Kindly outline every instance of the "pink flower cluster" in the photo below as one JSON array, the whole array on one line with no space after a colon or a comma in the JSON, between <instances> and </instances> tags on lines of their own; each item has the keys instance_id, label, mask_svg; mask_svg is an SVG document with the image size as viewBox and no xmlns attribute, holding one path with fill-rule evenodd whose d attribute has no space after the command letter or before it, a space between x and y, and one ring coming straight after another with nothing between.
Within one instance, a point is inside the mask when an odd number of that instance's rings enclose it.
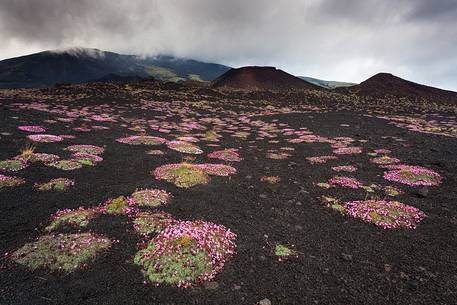
<instances>
[{"instance_id":1,"label":"pink flower cluster","mask_svg":"<svg viewBox=\"0 0 457 305\"><path fill-rule=\"evenodd\" d=\"M390 164L400 163L400 159L395 158L387 156L381 156L383 157L378 157L370 159L371 162L375 164L381 165L385 165Z\"/></svg>"},{"instance_id":2,"label":"pink flower cluster","mask_svg":"<svg viewBox=\"0 0 457 305\"><path fill-rule=\"evenodd\" d=\"M418 166L399 165L397 166L393 166L394 170L388 171L384 173L384 179L400 183L411 186L436 186L440 184L442 179L440 175L433 170Z\"/></svg>"},{"instance_id":3,"label":"pink flower cluster","mask_svg":"<svg viewBox=\"0 0 457 305\"><path fill-rule=\"evenodd\" d=\"M306 157L306 160L310 162L312 164L321 164L325 163L329 160L334 160L339 158L335 156L316 156L314 157Z\"/></svg>"},{"instance_id":4,"label":"pink flower cluster","mask_svg":"<svg viewBox=\"0 0 457 305\"><path fill-rule=\"evenodd\" d=\"M205 172L209 175L222 176L228 176L236 173L237 171L234 167L222 164L218 164L204 163L205 164L200 164L192 165L196 168L201 170Z\"/></svg>"},{"instance_id":5,"label":"pink flower cluster","mask_svg":"<svg viewBox=\"0 0 457 305\"><path fill-rule=\"evenodd\" d=\"M41 133L46 131L46 129L40 126L32 125L30 126L19 126L18 129L22 131L29 132L37 133Z\"/></svg>"},{"instance_id":6,"label":"pink flower cluster","mask_svg":"<svg viewBox=\"0 0 457 305\"><path fill-rule=\"evenodd\" d=\"M362 148L360 147L340 147L342 148L338 148L334 150L333 149L333 153L340 155L361 154L359 153L362 153Z\"/></svg>"},{"instance_id":7,"label":"pink flower cluster","mask_svg":"<svg viewBox=\"0 0 457 305\"><path fill-rule=\"evenodd\" d=\"M228 176L236 173L236 169L234 167L222 164L212 164L208 163L200 164L188 164L176 163L174 164L169 164L163 165L155 169L152 173L156 179L161 180L165 176L167 176L169 171L180 168L183 166L185 166L202 171L208 175L223 176Z\"/></svg>"},{"instance_id":8,"label":"pink flower cluster","mask_svg":"<svg viewBox=\"0 0 457 305\"><path fill-rule=\"evenodd\" d=\"M219 159L224 161L233 162L238 162L242 160L242 159L236 149L223 149L225 150L215 151L213 152L208 154L208 157L211 158Z\"/></svg>"},{"instance_id":9,"label":"pink flower cluster","mask_svg":"<svg viewBox=\"0 0 457 305\"><path fill-rule=\"evenodd\" d=\"M47 143L58 142L63 141L63 138L60 136L53 135L47 134L33 134L35 135L31 135L27 136L27 138L35 142Z\"/></svg>"},{"instance_id":10,"label":"pink flower cluster","mask_svg":"<svg viewBox=\"0 0 457 305\"><path fill-rule=\"evenodd\" d=\"M17 186L22 184L26 182L25 181L23 178L14 177L12 176L8 176L0 174L0 189L2 189L4 187L8 187Z\"/></svg>"},{"instance_id":11,"label":"pink flower cluster","mask_svg":"<svg viewBox=\"0 0 457 305\"><path fill-rule=\"evenodd\" d=\"M72 157L77 160L88 160L95 163L103 161L103 158L97 155L90 154L86 153L81 153L77 152L77 153L72 154Z\"/></svg>"},{"instance_id":12,"label":"pink flower cluster","mask_svg":"<svg viewBox=\"0 0 457 305\"><path fill-rule=\"evenodd\" d=\"M222 270L226 261L234 255L236 247L235 240L237 235L223 226L209 222L199 221L178 221L167 227L150 242L155 245L152 252L144 252L143 256L148 259L153 259L157 263L153 266L158 272L160 269L161 256L174 255L181 252L183 248L179 241L185 239L190 240L195 248L205 252L208 256L211 267L211 272L200 275L197 282L201 282L210 280L214 278L216 274ZM183 288L192 286L194 283L184 279L176 285Z\"/></svg>"},{"instance_id":13,"label":"pink flower cluster","mask_svg":"<svg viewBox=\"0 0 457 305\"><path fill-rule=\"evenodd\" d=\"M28 158L24 158L24 156L20 155L16 156L15 159L33 162L38 162L49 163L58 161L60 158L59 156L54 154L40 153L32 153Z\"/></svg>"},{"instance_id":14,"label":"pink flower cluster","mask_svg":"<svg viewBox=\"0 0 457 305\"><path fill-rule=\"evenodd\" d=\"M94 155L98 155L103 153L104 152L104 148L93 145L84 144L80 144L78 145L72 145L65 148L65 150L76 153L84 153Z\"/></svg>"},{"instance_id":15,"label":"pink flower cluster","mask_svg":"<svg viewBox=\"0 0 457 305\"><path fill-rule=\"evenodd\" d=\"M0 161L0 171L9 172L16 172L28 167L29 165L28 161L25 159L17 158L13 158L15 159L1 160Z\"/></svg>"},{"instance_id":16,"label":"pink flower cluster","mask_svg":"<svg viewBox=\"0 0 457 305\"><path fill-rule=\"evenodd\" d=\"M343 166L338 166L332 167L332 170L338 172L342 172L340 171L347 172L353 172L357 171L357 167L355 166L349 165L345 165Z\"/></svg>"},{"instance_id":17,"label":"pink flower cluster","mask_svg":"<svg viewBox=\"0 0 457 305\"><path fill-rule=\"evenodd\" d=\"M393 229L403 227L414 229L419 222L423 220L426 216L422 211L414 207L406 205L396 201L374 200L367 200L363 201L354 201L345 203L345 210L351 217L362 219L363 221L372 223L384 229Z\"/></svg>"},{"instance_id":18,"label":"pink flower cluster","mask_svg":"<svg viewBox=\"0 0 457 305\"><path fill-rule=\"evenodd\" d=\"M192 143L183 141L175 140L176 141L171 141L167 143L168 148L179 152L193 154L201 154L204 152L199 147Z\"/></svg>"},{"instance_id":19,"label":"pink flower cluster","mask_svg":"<svg viewBox=\"0 0 457 305\"><path fill-rule=\"evenodd\" d=\"M346 187L354 189L358 189L364 185L356 179L354 178L342 176L335 176L330 179L329 182L330 185L336 185L344 187Z\"/></svg>"},{"instance_id":20,"label":"pink flower cluster","mask_svg":"<svg viewBox=\"0 0 457 305\"><path fill-rule=\"evenodd\" d=\"M125 144L134 145L157 145L162 144L167 142L167 140L163 138L159 137L151 136L130 136L128 137L120 138L116 140L117 142Z\"/></svg>"}]
</instances>

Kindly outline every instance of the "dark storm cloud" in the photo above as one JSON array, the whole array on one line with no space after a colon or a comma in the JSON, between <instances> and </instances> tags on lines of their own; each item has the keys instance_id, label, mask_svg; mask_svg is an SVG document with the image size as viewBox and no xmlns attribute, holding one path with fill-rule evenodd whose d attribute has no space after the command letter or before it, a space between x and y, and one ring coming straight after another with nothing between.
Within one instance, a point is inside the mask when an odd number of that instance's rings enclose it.
<instances>
[{"instance_id":1,"label":"dark storm cloud","mask_svg":"<svg viewBox=\"0 0 457 305\"><path fill-rule=\"evenodd\" d=\"M38 0L0 0L0 38L2 42L0 59L46 49L60 48L77 45L127 53L152 54L164 53L223 63L236 66L249 64L275 65L295 74L351 81L360 81L380 71L387 71L412 80L446 88L457 90L457 0L301 0L272 1L268 0L238 0L228 1L206 0Z\"/></svg>"}]
</instances>

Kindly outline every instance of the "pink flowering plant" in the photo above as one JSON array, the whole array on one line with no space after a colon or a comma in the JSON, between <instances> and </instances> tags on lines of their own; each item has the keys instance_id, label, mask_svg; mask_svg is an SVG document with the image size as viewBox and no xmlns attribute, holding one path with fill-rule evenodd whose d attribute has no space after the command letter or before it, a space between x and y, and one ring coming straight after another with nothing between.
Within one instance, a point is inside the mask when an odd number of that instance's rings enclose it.
<instances>
[{"instance_id":1,"label":"pink flowering plant","mask_svg":"<svg viewBox=\"0 0 457 305\"><path fill-rule=\"evenodd\" d=\"M22 178L15 177L11 176L8 176L0 174L0 190L6 188L18 186L25 183L25 180Z\"/></svg>"},{"instance_id":2,"label":"pink flowering plant","mask_svg":"<svg viewBox=\"0 0 457 305\"><path fill-rule=\"evenodd\" d=\"M270 159L279 160L283 160L288 158L292 155L290 154L285 152L277 151L271 151L266 154L266 158Z\"/></svg>"},{"instance_id":3,"label":"pink flowering plant","mask_svg":"<svg viewBox=\"0 0 457 305\"><path fill-rule=\"evenodd\" d=\"M159 137L143 135L138 135L140 136L131 136L117 139L116 141L120 143L132 145L145 145L149 146L160 145L166 143L167 141L166 139Z\"/></svg>"},{"instance_id":4,"label":"pink flowering plant","mask_svg":"<svg viewBox=\"0 0 457 305\"><path fill-rule=\"evenodd\" d=\"M152 173L154 177L158 180L164 180L174 184L178 187L183 188L188 188L196 185L205 184L209 183L209 177L207 173L201 169L195 167L195 165L187 163L181 163L179 164L169 164L161 166L155 169Z\"/></svg>"},{"instance_id":5,"label":"pink flowering plant","mask_svg":"<svg viewBox=\"0 0 457 305\"><path fill-rule=\"evenodd\" d=\"M193 154L201 154L204 152L198 146L192 143L183 141L175 140L176 141L171 141L167 143L168 148L182 153Z\"/></svg>"},{"instance_id":6,"label":"pink flowering plant","mask_svg":"<svg viewBox=\"0 0 457 305\"><path fill-rule=\"evenodd\" d=\"M364 200L362 201L353 201L345 203L344 207L347 214L352 217L361 219L365 222L369 222L384 229L390 229L405 228L414 229L420 221L421 221L427 216L421 211L414 207L403 204L397 201L375 200Z\"/></svg>"},{"instance_id":7,"label":"pink flowering plant","mask_svg":"<svg viewBox=\"0 0 457 305\"><path fill-rule=\"evenodd\" d=\"M145 248L139 251L134 258L134 262L142 268L143 273L147 280L157 285L162 284L171 285L184 288L213 279L223 268L225 263L234 255L236 246L235 243L236 235L224 226L202 221L179 221L167 227L148 243Z\"/></svg>"},{"instance_id":8,"label":"pink flowering plant","mask_svg":"<svg viewBox=\"0 0 457 305\"><path fill-rule=\"evenodd\" d=\"M116 215L129 215L135 213L135 202L131 198L127 198L124 196L119 196L119 197L112 199L108 199L101 207L101 211L107 214Z\"/></svg>"},{"instance_id":9,"label":"pink flowering plant","mask_svg":"<svg viewBox=\"0 0 457 305\"><path fill-rule=\"evenodd\" d=\"M94 155L99 155L103 153L104 152L104 148L93 145L82 144L80 145L72 145L65 148L65 150L69 151L73 153L80 153Z\"/></svg>"},{"instance_id":10,"label":"pink flowering plant","mask_svg":"<svg viewBox=\"0 0 457 305\"><path fill-rule=\"evenodd\" d=\"M338 155L344 155L361 154L362 152L362 148L360 147L339 147L341 148L337 148L332 152Z\"/></svg>"},{"instance_id":11,"label":"pink flowering plant","mask_svg":"<svg viewBox=\"0 0 457 305\"><path fill-rule=\"evenodd\" d=\"M231 166L223 164L222 164L203 163L205 164L195 164L194 167L198 169L202 170L209 175L220 176L229 176L236 173L237 172L235 168Z\"/></svg>"},{"instance_id":12,"label":"pink flowering plant","mask_svg":"<svg viewBox=\"0 0 457 305\"><path fill-rule=\"evenodd\" d=\"M163 190L157 189L146 189L142 190L137 190L131 195L131 199L133 200L135 205L141 207L141 206L150 207L156 207L167 204L171 200L172 196L171 194Z\"/></svg>"},{"instance_id":13,"label":"pink flowering plant","mask_svg":"<svg viewBox=\"0 0 457 305\"><path fill-rule=\"evenodd\" d=\"M306 160L310 162L312 164L321 164L325 163L330 160L335 160L339 158L336 156L316 156L314 157L306 157Z\"/></svg>"},{"instance_id":14,"label":"pink flowering plant","mask_svg":"<svg viewBox=\"0 0 457 305\"><path fill-rule=\"evenodd\" d=\"M370 162L375 163L373 164L383 165L399 163L400 161L399 159L395 158L385 155L383 156L370 159Z\"/></svg>"},{"instance_id":15,"label":"pink flowering plant","mask_svg":"<svg viewBox=\"0 0 457 305\"><path fill-rule=\"evenodd\" d=\"M26 156L22 155L20 155L16 156L15 159L17 159L30 162L35 162L50 163L58 161L60 158L59 156L54 154L40 153L32 153Z\"/></svg>"},{"instance_id":16,"label":"pink flowering plant","mask_svg":"<svg viewBox=\"0 0 457 305\"><path fill-rule=\"evenodd\" d=\"M57 142L63 141L63 138L61 136L46 134L35 134L27 136L27 138L34 142L48 143Z\"/></svg>"},{"instance_id":17,"label":"pink flowering plant","mask_svg":"<svg viewBox=\"0 0 457 305\"><path fill-rule=\"evenodd\" d=\"M83 166L78 160L70 159L68 160L61 160L45 164L48 166L63 170L68 171L79 169Z\"/></svg>"},{"instance_id":18,"label":"pink flowering plant","mask_svg":"<svg viewBox=\"0 0 457 305\"><path fill-rule=\"evenodd\" d=\"M236 169L230 166L222 164L201 164L181 163L176 164L169 164L158 167L152 173L155 178L159 180L164 180L173 183L178 187L187 188L197 185L209 183L209 175L226 176L236 173Z\"/></svg>"},{"instance_id":19,"label":"pink flowering plant","mask_svg":"<svg viewBox=\"0 0 457 305\"><path fill-rule=\"evenodd\" d=\"M233 162L238 162L242 160L242 159L236 149L224 149L224 150L216 151L213 152L208 154L209 159L210 158L219 159L224 161Z\"/></svg>"},{"instance_id":20,"label":"pink flowering plant","mask_svg":"<svg viewBox=\"0 0 457 305\"><path fill-rule=\"evenodd\" d=\"M103 161L103 158L97 155L95 155L87 153L81 153L77 152L77 153L72 154L72 158L77 161L84 165L93 166L102 161Z\"/></svg>"},{"instance_id":21,"label":"pink flowering plant","mask_svg":"<svg viewBox=\"0 0 457 305\"><path fill-rule=\"evenodd\" d=\"M335 166L331 168L333 171L340 172L353 172L357 171L357 167L356 166L348 165L345 165L341 166Z\"/></svg>"},{"instance_id":22,"label":"pink flowering plant","mask_svg":"<svg viewBox=\"0 0 457 305\"><path fill-rule=\"evenodd\" d=\"M328 183L333 186L338 186L345 187L353 189L358 189L362 187L364 185L356 179L354 178L343 176L335 176L331 178Z\"/></svg>"},{"instance_id":23,"label":"pink flowering plant","mask_svg":"<svg viewBox=\"0 0 457 305\"><path fill-rule=\"evenodd\" d=\"M73 180L66 178L55 178L57 179L52 179L48 182L44 183L35 183L34 187L40 191L53 191L51 190L58 191L63 191L67 190L75 184L74 180Z\"/></svg>"},{"instance_id":24,"label":"pink flowering plant","mask_svg":"<svg viewBox=\"0 0 457 305\"><path fill-rule=\"evenodd\" d=\"M88 266L97 256L111 247L112 241L105 237L91 233L72 234L44 235L34 242L28 243L11 254L10 259L15 262L24 266L32 270L43 269L48 269L52 271L61 271L66 273L70 273L74 271Z\"/></svg>"},{"instance_id":25,"label":"pink flowering plant","mask_svg":"<svg viewBox=\"0 0 457 305\"><path fill-rule=\"evenodd\" d=\"M395 169L384 173L384 179L395 182L411 186L436 186L440 184L442 179L440 175L436 172L430 169L418 166L401 165L394 168L397 168Z\"/></svg>"},{"instance_id":26,"label":"pink flowering plant","mask_svg":"<svg viewBox=\"0 0 457 305\"><path fill-rule=\"evenodd\" d=\"M46 129L44 127L35 125L29 125L25 126L19 126L18 129L22 131L36 133L42 133L46 131Z\"/></svg>"},{"instance_id":27,"label":"pink flowering plant","mask_svg":"<svg viewBox=\"0 0 457 305\"><path fill-rule=\"evenodd\" d=\"M98 213L98 209L87 209L82 207L77 209L65 209L57 212L51 216L51 223L44 229L49 232L57 230L63 228L69 227L76 228L84 228L89 224L90 220L96 217Z\"/></svg>"},{"instance_id":28,"label":"pink flowering plant","mask_svg":"<svg viewBox=\"0 0 457 305\"><path fill-rule=\"evenodd\" d=\"M28 166L28 162L26 160L18 159L12 159L8 160L0 160L0 172L16 172L21 170L27 167Z\"/></svg>"},{"instance_id":29,"label":"pink flowering plant","mask_svg":"<svg viewBox=\"0 0 457 305\"><path fill-rule=\"evenodd\" d=\"M168 213L162 211L156 212L144 211L146 212L139 212L134 216L133 225L134 230L145 237L149 236L151 234L155 234L159 233L164 229L175 221L172 215Z\"/></svg>"}]
</instances>

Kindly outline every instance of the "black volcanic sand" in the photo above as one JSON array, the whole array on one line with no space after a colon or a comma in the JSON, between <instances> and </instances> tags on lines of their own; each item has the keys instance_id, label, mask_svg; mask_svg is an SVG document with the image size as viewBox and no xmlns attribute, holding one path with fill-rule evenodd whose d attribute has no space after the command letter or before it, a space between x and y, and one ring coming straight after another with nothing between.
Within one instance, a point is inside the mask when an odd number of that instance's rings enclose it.
<instances>
[{"instance_id":1,"label":"black volcanic sand","mask_svg":"<svg viewBox=\"0 0 457 305\"><path fill-rule=\"evenodd\" d=\"M26 178L26 185L0 191L1 228L0 233L1 251L10 252L42 235L51 215L60 209L96 206L108 199L121 195L129 195L137 188L161 188L173 194L174 199L161 209L183 220L205 220L226 226L237 234L237 253L214 279L219 284L215 290L203 285L188 289L161 286L145 285L139 268L132 263L138 240L127 217L103 216L92 222L88 229L120 241L87 268L65 275L44 270L32 272L2 257L0 264L0 304L254 304L265 297L275 304L455 304L457 294L457 139L417 133L395 127L384 120L364 117L360 114L342 112L278 114L256 117L266 122L288 123L291 128L307 127L317 135L329 137L345 136L369 142L353 144L365 148L362 155L347 156L319 165L311 165L304 157L333 154L328 143L287 143L280 134L278 144L256 139L254 135L242 140L225 135L221 147L238 148L243 161L231 164L239 171L230 177L212 177L210 184L183 189L153 178L149 172L162 164L181 162L182 155L163 146L157 148L167 153L163 156L151 156L144 152L155 147L133 146L116 143L115 138L136 134L117 123L94 123L112 128L80 134L64 126L77 127L77 123L48 125L40 123L45 119L55 119L57 115L30 110L13 111L7 106L0 110L0 131L12 133L0 137L0 160L14 157L25 143L25 133L16 129L18 125L37 124L47 126L51 134L75 134L77 138L58 143L38 143L38 152L56 153L63 158L69 154L61 149L71 144L91 144L106 147L102 162L96 166L68 172L35 164L13 175ZM365 191L339 188L324 190L314 185L338 174L329 167L347 164L358 165L359 171L346 175L356 177L365 184L395 185L405 191L397 200L423 210L429 216L413 230L387 230L344 216L324 206L319 198L325 194L348 200L365 199ZM424 166L440 173L444 179L441 186L428 188L429 193L423 198L417 194L417 189L385 181L382 177L383 170L368 161L366 153L378 148L387 148L405 164ZM34 191L33 184L58 177L74 178L77 186L64 193ZM296 148L288 160L265 159L265 151L285 146ZM279 243L290 246L299 252L298 257L280 261L274 254L274 246ZM156 113L133 107L126 116L151 118ZM282 180L275 186L259 181L263 175L278 175ZM199 146L207 152L219 150L200 141ZM205 155L197 156L196 162L212 162ZM399 142L386 136L402 138ZM123 100L118 104L128 108ZM174 137L162 134L167 140ZM149 130L150 135L161 135Z\"/></svg>"}]
</instances>

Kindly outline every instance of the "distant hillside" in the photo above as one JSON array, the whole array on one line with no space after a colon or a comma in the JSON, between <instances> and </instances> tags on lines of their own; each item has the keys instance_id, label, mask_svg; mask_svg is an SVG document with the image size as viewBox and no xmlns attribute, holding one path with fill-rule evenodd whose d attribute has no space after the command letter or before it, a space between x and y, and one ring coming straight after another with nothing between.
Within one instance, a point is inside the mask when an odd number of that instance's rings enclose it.
<instances>
[{"instance_id":1,"label":"distant hillside","mask_svg":"<svg viewBox=\"0 0 457 305\"><path fill-rule=\"evenodd\" d=\"M302 76L298 76L299 78L304 80L308 82L324 88L331 89L343 87L348 87L356 85L356 83L344 82L334 81L330 81L318 79L310 77Z\"/></svg>"},{"instance_id":2,"label":"distant hillside","mask_svg":"<svg viewBox=\"0 0 457 305\"><path fill-rule=\"evenodd\" d=\"M245 90L274 90L276 91L292 89L319 89L319 87L274 67L246 66L248 67L234 68L228 71L212 82L212 88L225 88Z\"/></svg>"},{"instance_id":3,"label":"distant hillside","mask_svg":"<svg viewBox=\"0 0 457 305\"><path fill-rule=\"evenodd\" d=\"M379 73L359 84L355 86L347 88L340 88L345 89L352 93L365 96L381 97L388 96L405 97L415 99L426 99L432 101L441 101L457 103L457 92L445 90L412 82L393 75L388 73Z\"/></svg>"},{"instance_id":4,"label":"distant hillside","mask_svg":"<svg viewBox=\"0 0 457 305\"><path fill-rule=\"evenodd\" d=\"M101 81L115 79L139 79L152 76L163 81L174 81L195 80L210 81L219 76L230 69L230 67L211 63L205 63L190 59L177 58L169 56L145 57L140 57L132 55L123 55L96 49L80 48L74 48L60 51L47 51L0 61L0 88L23 87L42 87L51 86L57 83L79 83L97 80Z\"/></svg>"}]
</instances>

